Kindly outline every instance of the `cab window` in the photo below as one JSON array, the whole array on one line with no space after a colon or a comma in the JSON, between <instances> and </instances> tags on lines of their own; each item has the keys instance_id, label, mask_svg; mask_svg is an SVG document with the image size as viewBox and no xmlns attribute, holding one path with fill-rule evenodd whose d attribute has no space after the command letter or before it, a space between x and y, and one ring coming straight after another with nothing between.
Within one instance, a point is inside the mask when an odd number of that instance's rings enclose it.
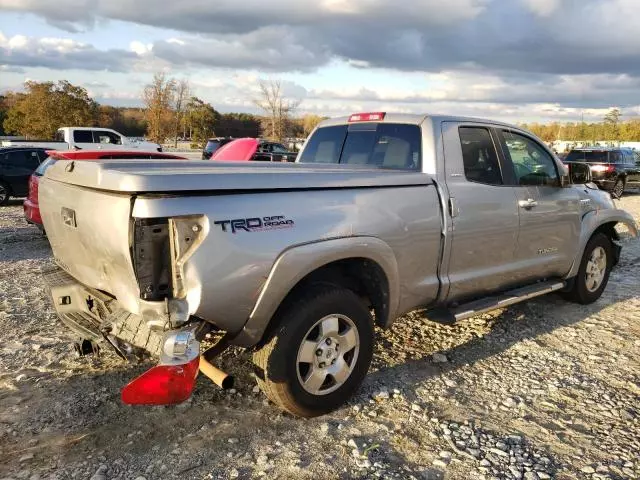
<instances>
[{"instance_id":1,"label":"cab window","mask_svg":"<svg viewBox=\"0 0 640 480\"><path fill-rule=\"evenodd\" d=\"M97 130L99 131L94 131L94 143L104 144L121 145L121 138L117 135L111 132L105 131L101 131Z\"/></svg>"},{"instance_id":2,"label":"cab window","mask_svg":"<svg viewBox=\"0 0 640 480\"><path fill-rule=\"evenodd\" d=\"M534 185L541 186L559 186L560 184L556 163L548 152L536 141L526 136L507 130L502 131L504 139L503 150L512 162L517 184L524 186Z\"/></svg>"},{"instance_id":3,"label":"cab window","mask_svg":"<svg viewBox=\"0 0 640 480\"><path fill-rule=\"evenodd\" d=\"M479 127L459 127L459 134L461 143L465 176L468 181L492 185L502 185L503 181L496 149L490 133L487 128Z\"/></svg>"},{"instance_id":4,"label":"cab window","mask_svg":"<svg viewBox=\"0 0 640 480\"><path fill-rule=\"evenodd\" d=\"M73 133L73 138L75 143L93 143L93 136L91 131L89 130L75 130Z\"/></svg>"}]
</instances>

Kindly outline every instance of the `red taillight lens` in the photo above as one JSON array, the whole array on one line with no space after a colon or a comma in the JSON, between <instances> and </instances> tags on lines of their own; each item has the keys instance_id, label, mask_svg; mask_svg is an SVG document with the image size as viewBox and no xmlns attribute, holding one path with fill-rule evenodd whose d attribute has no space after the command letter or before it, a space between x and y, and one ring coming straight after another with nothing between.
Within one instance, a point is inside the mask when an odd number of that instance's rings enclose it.
<instances>
[{"instance_id":1,"label":"red taillight lens","mask_svg":"<svg viewBox=\"0 0 640 480\"><path fill-rule=\"evenodd\" d=\"M191 361L181 365L159 365L150 369L126 385L121 392L122 401L127 404L136 405L163 405L181 403L190 397L194 388L199 366L199 355Z\"/></svg>"},{"instance_id":2,"label":"red taillight lens","mask_svg":"<svg viewBox=\"0 0 640 480\"><path fill-rule=\"evenodd\" d=\"M353 114L350 116L348 121L351 123L356 122L363 122L380 121L384 119L386 112L374 112L372 113L367 113Z\"/></svg>"}]
</instances>

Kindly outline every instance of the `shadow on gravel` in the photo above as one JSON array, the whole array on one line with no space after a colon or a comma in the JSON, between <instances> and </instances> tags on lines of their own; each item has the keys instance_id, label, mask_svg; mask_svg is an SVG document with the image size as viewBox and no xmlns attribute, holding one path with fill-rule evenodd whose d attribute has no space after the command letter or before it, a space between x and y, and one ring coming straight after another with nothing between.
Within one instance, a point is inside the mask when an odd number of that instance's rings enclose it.
<instances>
[{"instance_id":1,"label":"shadow on gravel","mask_svg":"<svg viewBox=\"0 0 640 480\"><path fill-rule=\"evenodd\" d=\"M365 382L370 383L380 382L384 383L384 379L393 378L401 380L404 386L409 388L427 379L456 369L464 365L471 365L507 350L523 340L533 339L552 332L557 329L578 323L591 316L595 315L612 304L624 301L635 296L633 292L616 293L614 284L610 283L601 299L590 305L579 305L565 301L560 295L552 294L524 303L509 307L494 319L489 333L480 337L476 337L465 343L448 350L439 351L448 357L448 363L434 364L430 356L417 360L410 360L400 365L390 366L381 365L378 371L369 374ZM384 341L378 343L378 348L385 348ZM451 326L452 335L455 335L456 326ZM425 328L428 328L429 320L425 317Z\"/></svg>"},{"instance_id":2,"label":"shadow on gravel","mask_svg":"<svg viewBox=\"0 0 640 480\"><path fill-rule=\"evenodd\" d=\"M12 227L0 227L0 261L16 261L36 259L45 259L51 257L51 251L49 243L46 236L36 227L25 222L24 226Z\"/></svg>"}]
</instances>

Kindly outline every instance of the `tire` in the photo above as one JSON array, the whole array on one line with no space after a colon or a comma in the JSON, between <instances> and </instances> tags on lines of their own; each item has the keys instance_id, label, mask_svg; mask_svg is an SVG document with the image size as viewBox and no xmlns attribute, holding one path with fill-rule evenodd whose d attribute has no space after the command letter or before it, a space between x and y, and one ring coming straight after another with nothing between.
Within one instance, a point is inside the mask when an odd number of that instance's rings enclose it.
<instances>
[{"instance_id":1,"label":"tire","mask_svg":"<svg viewBox=\"0 0 640 480\"><path fill-rule=\"evenodd\" d=\"M624 193L625 186L625 182L623 178L618 178L615 183L612 189L612 193L618 198L621 198Z\"/></svg>"},{"instance_id":2,"label":"tire","mask_svg":"<svg viewBox=\"0 0 640 480\"><path fill-rule=\"evenodd\" d=\"M565 294L566 298L571 301L582 304L590 304L599 299L607 285L612 267L614 262L613 253L613 247L610 238L602 233L596 233L590 239L585 248L579 269L573 285L570 291ZM593 260L599 251L605 255L604 262L601 266L604 270L596 288L593 282L592 269L595 265Z\"/></svg>"},{"instance_id":3,"label":"tire","mask_svg":"<svg viewBox=\"0 0 640 480\"><path fill-rule=\"evenodd\" d=\"M11 195L11 191L8 185L3 182L0 182L0 206L3 206L8 204Z\"/></svg>"},{"instance_id":4,"label":"tire","mask_svg":"<svg viewBox=\"0 0 640 480\"><path fill-rule=\"evenodd\" d=\"M268 398L283 410L300 417L312 417L326 414L347 402L363 381L371 362L374 344L374 330L371 315L360 299L351 290L329 287L313 287L289 303L274 319L277 326L266 342L253 356L253 362L259 368L256 373L258 385ZM312 360L306 363L300 359ZM338 372L335 378L331 372Z\"/></svg>"}]
</instances>

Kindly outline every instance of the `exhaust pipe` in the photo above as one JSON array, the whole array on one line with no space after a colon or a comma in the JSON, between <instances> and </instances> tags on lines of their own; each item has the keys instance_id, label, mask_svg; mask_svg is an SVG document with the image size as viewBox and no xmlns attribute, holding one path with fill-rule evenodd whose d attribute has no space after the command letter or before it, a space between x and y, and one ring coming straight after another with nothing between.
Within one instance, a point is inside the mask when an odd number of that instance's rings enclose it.
<instances>
[{"instance_id":1,"label":"exhaust pipe","mask_svg":"<svg viewBox=\"0 0 640 480\"><path fill-rule=\"evenodd\" d=\"M202 373L213 381L218 386L225 390L232 388L234 383L234 377L217 368L206 359L204 355L200 355L200 361L199 368Z\"/></svg>"}]
</instances>

